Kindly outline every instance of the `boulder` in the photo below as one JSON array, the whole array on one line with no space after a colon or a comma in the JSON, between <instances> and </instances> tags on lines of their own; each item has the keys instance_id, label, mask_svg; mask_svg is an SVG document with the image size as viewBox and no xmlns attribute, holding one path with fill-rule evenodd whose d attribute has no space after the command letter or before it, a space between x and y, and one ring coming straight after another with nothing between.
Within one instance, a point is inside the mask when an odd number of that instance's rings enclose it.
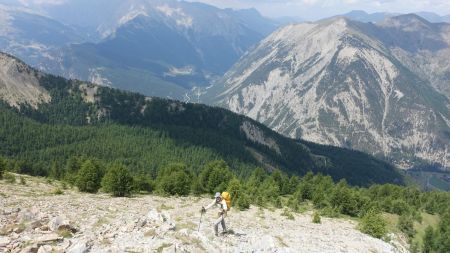
<instances>
[{"instance_id":1,"label":"boulder","mask_svg":"<svg viewBox=\"0 0 450 253\"><path fill-rule=\"evenodd\" d=\"M38 253L51 253L53 249L52 246L48 245L44 245L40 247L39 248L37 252Z\"/></svg>"},{"instance_id":2,"label":"boulder","mask_svg":"<svg viewBox=\"0 0 450 253\"><path fill-rule=\"evenodd\" d=\"M175 230L176 226L176 225L171 219L170 214L163 212L161 213L156 210L157 209L154 209L150 210L146 217L148 222L153 223L159 226L164 230Z\"/></svg>"},{"instance_id":3,"label":"boulder","mask_svg":"<svg viewBox=\"0 0 450 253\"><path fill-rule=\"evenodd\" d=\"M5 247L11 243L11 239L7 237L0 237L0 247Z\"/></svg>"},{"instance_id":4,"label":"boulder","mask_svg":"<svg viewBox=\"0 0 450 253\"><path fill-rule=\"evenodd\" d=\"M89 248L87 242L85 241L76 241L71 247L67 249L66 253L84 253L88 252Z\"/></svg>"},{"instance_id":5,"label":"boulder","mask_svg":"<svg viewBox=\"0 0 450 253\"><path fill-rule=\"evenodd\" d=\"M49 221L48 226L51 231L67 230L72 232L73 233L77 232L76 231L76 229L72 226L71 226L69 221L66 219L60 216L56 216L58 217L55 217Z\"/></svg>"},{"instance_id":6,"label":"boulder","mask_svg":"<svg viewBox=\"0 0 450 253\"><path fill-rule=\"evenodd\" d=\"M55 242L60 241L64 238L56 234L47 234L42 236L41 236L37 238L34 240L37 245L42 245L49 244Z\"/></svg>"},{"instance_id":7,"label":"boulder","mask_svg":"<svg viewBox=\"0 0 450 253\"><path fill-rule=\"evenodd\" d=\"M34 221L30 223L30 228L33 229L33 230L42 226L42 223L39 221Z\"/></svg>"}]
</instances>

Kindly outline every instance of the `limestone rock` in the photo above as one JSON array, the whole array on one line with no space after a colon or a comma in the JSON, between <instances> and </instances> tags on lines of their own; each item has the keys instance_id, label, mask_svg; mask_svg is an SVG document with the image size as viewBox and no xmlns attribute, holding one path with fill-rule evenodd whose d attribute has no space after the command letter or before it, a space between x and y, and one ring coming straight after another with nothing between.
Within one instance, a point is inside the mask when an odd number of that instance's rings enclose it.
<instances>
[{"instance_id":1,"label":"limestone rock","mask_svg":"<svg viewBox=\"0 0 450 253\"><path fill-rule=\"evenodd\" d=\"M73 232L73 233L77 231L76 230L73 226L71 226L69 221L66 219L60 216L56 216L58 217L55 217L49 221L48 226L51 231L57 231L65 229L66 230Z\"/></svg>"},{"instance_id":2,"label":"limestone rock","mask_svg":"<svg viewBox=\"0 0 450 253\"><path fill-rule=\"evenodd\" d=\"M84 253L88 252L89 248L87 242L85 241L79 241L75 243L65 252L70 253Z\"/></svg>"},{"instance_id":3,"label":"limestone rock","mask_svg":"<svg viewBox=\"0 0 450 253\"><path fill-rule=\"evenodd\" d=\"M55 242L60 241L64 238L56 234L51 233L53 234L49 234L43 235L39 237L34 240L36 244L41 245L43 245Z\"/></svg>"},{"instance_id":4,"label":"limestone rock","mask_svg":"<svg viewBox=\"0 0 450 253\"><path fill-rule=\"evenodd\" d=\"M0 247L5 247L12 242L11 241L8 237L7 237L0 237Z\"/></svg>"},{"instance_id":5,"label":"limestone rock","mask_svg":"<svg viewBox=\"0 0 450 253\"><path fill-rule=\"evenodd\" d=\"M52 246L48 245L44 245L42 246L38 249L37 253L51 253L53 249Z\"/></svg>"}]
</instances>

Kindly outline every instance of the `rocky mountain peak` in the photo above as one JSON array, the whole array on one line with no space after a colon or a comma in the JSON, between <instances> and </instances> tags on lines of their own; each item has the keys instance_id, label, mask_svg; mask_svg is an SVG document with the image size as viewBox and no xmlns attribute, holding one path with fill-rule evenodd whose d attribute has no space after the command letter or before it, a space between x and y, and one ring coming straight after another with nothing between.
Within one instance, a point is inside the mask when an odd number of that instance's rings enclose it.
<instances>
[{"instance_id":1,"label":"rocky mountain peak","mask_svg":"<svg viewBox=\"0 0 450 253\"><path fill-rule=\"evenodd\" d=\"M340 17L336 17L318 22L290 25L280 29L267 38L238 62L210 92L216 92L220 104L234 111L251 117L288 136L326 144L362 150L370 153L400 161L406 156L409 162L418 158L443 164L448 160L447 153L449 140L445 133L449 131L449 119L448 100L436 92L429 83L402 64L403 59L396 58L392 44L399 45L413 52L442 45L428 43L426 39L402 44L404 38L385 39L395 35L390 29L372 24L365 24ZM408 18L420 23L421 19L413 15Z\"/></svg>"}]
</instances>

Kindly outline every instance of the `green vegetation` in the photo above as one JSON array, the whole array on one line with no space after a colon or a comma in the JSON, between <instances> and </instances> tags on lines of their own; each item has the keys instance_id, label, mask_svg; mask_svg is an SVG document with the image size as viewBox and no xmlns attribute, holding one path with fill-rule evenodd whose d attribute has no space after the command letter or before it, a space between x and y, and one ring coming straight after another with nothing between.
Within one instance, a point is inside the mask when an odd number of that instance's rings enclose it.
<instances>
[{"instance_id":1,"label":"green vegetation","mask_svg":"<svg viewBox=\"0 0 450 253\"><path fill-rule=\"evenodd\" d=\"M361 219L360 226L361 231L370 235L377 238L381 238L385 236L387 232L387 226L386 222L382 217L380 214L373 210L369 210Z\"/></svg>"},{"instance_id":2,"label":"green vegetation","mask_svg":"<svg viewBox=\"0 0 450 253\"><path fill-rule=\"evenodd\" d=\"M314 212L312 222L318 224L322 223L321 222L321 218L319 213L318 212Z\"/></svg>"},{"instance_id":3,"label":"green vegetation","mask_svg":"<svg viewBox=\"0 0 450 253\"><path fill-rule=\"evenodd\" d=\"M12 184L16 183L16 178L14 174L10 173L6 173L3 177L6 182Z\"/></svg>"},{"instance_id":4,"label":"green vegetation","mask_svg":"<svg viewBox=\"0 0 450 253\"><path fill-rule=\"evenodd\" d=\"M3 179L3 175L5 170L6 170L6 160L5 162L4 158L0 157L0 180Z\"/></svg>"},{"instance_id":5,"label":"green vegetation","mask_svg":"<svg viewBox=\"0 0 450 253\"><path fill-rule=\"evenodd\" d=\"M99 190L103 173L102 169L98 163L91 160L86 160L81 166L81 167L77 174L76 179L76 185L80 191L85 192L91 193L95 193Z\"/></svg>"},{"instance_id":6,"label":"green vegetation","mask_svg":"<svg viewBox=\"0 0 450 253\"><path fill-rule=\"evenodd\" d=\"M191 189L192 181L193 176L191 171L187 167L186 165L182 164L172 164L160 170L157 179L157 187L160 192L173 195L178 195L185 196L189 194Z\"/></svg>"},{"instance_id":7,"label":"green vegetation","mask_svg":"<svg viewBox=\"0 0 450 253\"><path fill-rule=\"evenodd\" d=\"M112 193L113 196L118 197L123 197L131 195L134 185L134 179L128 169L122 165L118 164L114 164L107 172L103 178L101 183L102 189L106 192Z\"/></svg>"}]
</instances>

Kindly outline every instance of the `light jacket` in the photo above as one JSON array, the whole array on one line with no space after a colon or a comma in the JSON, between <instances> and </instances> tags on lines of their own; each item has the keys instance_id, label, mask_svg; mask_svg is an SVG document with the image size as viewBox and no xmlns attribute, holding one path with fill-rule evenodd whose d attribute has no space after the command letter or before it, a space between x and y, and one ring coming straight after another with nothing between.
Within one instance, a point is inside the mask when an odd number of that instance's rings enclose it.
<instances>
[{"instance_id":1,"label":"light jacket","mask_svg":"<svg viewBox=\"0 0 450 253\"><path fill-rule=\"evenodd\" d=\"M226 201L223 199L222 198L221 202L216 202L215 198L212 203L211 203L207 206L204 208L207 210L212 207L214 206L219 207L225 214L227 210L228 209Z\"/></svg>"}]
</instances>

